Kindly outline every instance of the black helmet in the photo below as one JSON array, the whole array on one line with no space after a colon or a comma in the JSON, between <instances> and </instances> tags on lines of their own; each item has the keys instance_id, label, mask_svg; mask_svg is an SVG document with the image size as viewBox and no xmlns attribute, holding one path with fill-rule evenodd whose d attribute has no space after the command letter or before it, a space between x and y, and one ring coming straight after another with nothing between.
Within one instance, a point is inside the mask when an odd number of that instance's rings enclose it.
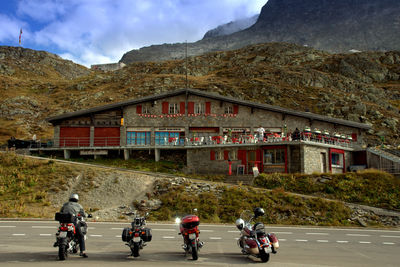
<instances>
[{"instance_id":1,"label":"black helmet","mask_svg":"<svg viewBox=\"0 0 400 267\"><path fill-rule=\"evenodd\" d=\"M254 209L254 213L255 217L259 217L264 215L265 213L263 208L258 207Z\"/></svg>"}]
</instances>

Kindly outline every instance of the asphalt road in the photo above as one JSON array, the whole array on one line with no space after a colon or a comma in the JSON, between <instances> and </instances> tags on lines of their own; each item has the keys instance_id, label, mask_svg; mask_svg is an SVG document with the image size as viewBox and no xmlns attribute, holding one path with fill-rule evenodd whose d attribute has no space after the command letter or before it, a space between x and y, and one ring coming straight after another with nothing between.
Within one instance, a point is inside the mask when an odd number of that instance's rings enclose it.
<instances>
[{"instance_id":1,"label":"asphalt road","mask_svg":"<svg viewBox=\"0 0 400 267\"><path fill-rule=\"evenodd\" d=\"M57 248L51 247L55 240L54 235L57 229L57 222L37 221L0 221L0 266L7 266L66 266L73 266L84 264L88 266L160 266L183 266L191 264L203 266L237 266L258 264L272 266L400 266L400 231L392 230L328 228L302 227L279 227L271 226L266 229L277 234L280 241L280 247L277 254L271 256L269 263L262 263L258 260L241 254L236 244L239 233L233 225L216 225L200 224L200 239L205 242L205 247L199 252L199 261L192 261L190 257L186 257L181 247L182 241L176 224L147 224L153 231L153 239L141 252L141 256L137 258L131 257L129 248L125 246L121 239L122 228L129 227L129 223L111 223L89 222L88 238L86 242L89 258L85 259L72 254L66 261L61 262L57 260Z\"/></svg>"}]
</instances>

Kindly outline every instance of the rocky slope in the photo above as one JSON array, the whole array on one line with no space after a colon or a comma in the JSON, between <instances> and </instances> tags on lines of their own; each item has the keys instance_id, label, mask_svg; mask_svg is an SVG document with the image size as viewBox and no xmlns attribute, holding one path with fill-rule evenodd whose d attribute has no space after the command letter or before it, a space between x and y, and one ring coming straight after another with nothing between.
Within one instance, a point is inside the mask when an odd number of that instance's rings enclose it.
<instances>
[{"instance_id":1,"label":"rocky slope","mask_svg":"<svg viewBox=\"0 0 400 267\"><path fill-rule=\"evenodd\" d=\"M303 45L330 52L346 52L350 50L371 51L388 51L400 49L400 37L397 33L400 29L400 2L396 0L307 0L269 0L264 6L256 23L249 28L229 35L217 35L211 38L206 38L194 43L188 44L188 55L200 55L208 52L238 49L247 45L270 42L288 42ZM120 61L126 63L141 61L160 61L181 58L185 56L186 44L174 44L154 45L130 51L123 55Z\"/></svg>"},{"instance_id":2,"label":"rocky slope","mask_svg":"<svg viewBox=\"0 0 400 267\"><path fill-rule=\"evenodd\" d=\"M239 50L212 53L188 59L188 71L189 87L213 92L242 99L300 110L366 123L374 125L367 138L370 145L378 144L381 136L385 136L386 142L393 145L400 145L399 127L400 89L400 52L369 52L349 54L331 54L307 47L284 43L273 43L250 46ZM119 71L107 73L91 71L81 66L55 58L51 54L47 59L38 60L35 55L43 53L30 50L22 50L26 55L23 60L17 52L19 48L2 48L4 56L0 60L3 69L11 69L15 71L0 74L0 91L2 95L0 102L0 143L5 142L12 134L18 138L29 138L35 133L38 138L52 137L52 127L44 119L49 116L152 94L185 87L185 60L146 63L142 62L130 64ZM64 74L46 61L64 62L69 74Z\"/></svg>"}]
</instances>

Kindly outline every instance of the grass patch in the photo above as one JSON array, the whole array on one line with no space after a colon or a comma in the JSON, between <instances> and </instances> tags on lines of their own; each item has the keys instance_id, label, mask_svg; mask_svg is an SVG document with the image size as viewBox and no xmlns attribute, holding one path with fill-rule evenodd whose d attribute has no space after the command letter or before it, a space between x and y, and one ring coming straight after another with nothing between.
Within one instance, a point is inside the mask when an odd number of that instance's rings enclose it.
<instances>
[{"instance_id":1,"label":"grass patch","mask_svg":"<svg viewBox=\"0 0 400 267\"><path fill-rule=\"evenodd\" d=\"M310 175L300 174L262 174L255 179L255 185L259 187L270 189L281 188L286 191L335 199L348 202L368 205L383 208L400 211L400 179L396 178L388 173L375 170L366 170L358 172L350 172L342 174L314 174Z\"/></svg>"}]
</instances>

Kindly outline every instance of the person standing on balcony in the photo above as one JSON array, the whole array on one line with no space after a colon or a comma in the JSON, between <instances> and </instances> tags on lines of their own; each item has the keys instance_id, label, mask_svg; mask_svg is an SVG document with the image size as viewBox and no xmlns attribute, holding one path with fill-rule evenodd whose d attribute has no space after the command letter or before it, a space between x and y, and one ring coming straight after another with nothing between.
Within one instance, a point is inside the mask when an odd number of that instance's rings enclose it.
<instances>
[{"instance_id":1,"label":"person standing on balcony","mask_svg":"<svg viewBox=\"0 0 400 267\"><path fill-rule=\"evenodd\" d=\"M263 142L264 138L265 129L260 125L258 129L256 130L258 133L258 138L260 142Z\"/></svg>"}]
</instances>

